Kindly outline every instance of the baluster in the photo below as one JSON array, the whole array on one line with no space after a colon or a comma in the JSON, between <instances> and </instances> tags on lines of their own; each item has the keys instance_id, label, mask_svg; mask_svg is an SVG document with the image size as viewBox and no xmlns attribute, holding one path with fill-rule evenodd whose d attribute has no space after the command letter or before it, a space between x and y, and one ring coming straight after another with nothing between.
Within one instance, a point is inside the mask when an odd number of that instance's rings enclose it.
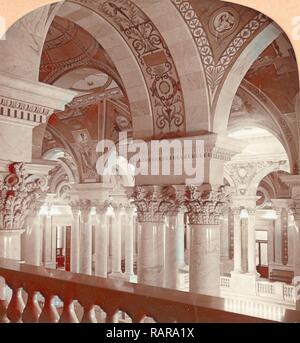
<instances>
[{"instance_id":1,"label":"baluster","mask_svg":"<svg viewBox=\"0 0 300 343\"><path fill-rule=\"evenodd\" d=\"M60 317L54 304L54 301L55 295L47 294L43 294L45 298L45 303L41 314L39 319L39 323L56 323L58 322Z\"/></svg>"},{"instance_id":2,"label":"baluster","mask_svg":"<svg viewBox=\"0 0 300 343\"><path fill-rule=\"evenodd\" d=\"M23 301L22 294L23 287L16 287L12 286L13 294L7 310L7 316L10 321L16 323L21 323L22 312L23 312L25 305Z\"/></svg>"},{"instance_id":3,"label":"baluster","mask_svg":"<svg viewBox=\"0 0 300 343\"><path fill-rule=\"evenodd\" d=\"M39 292L37 291L32 290L28 290L28 298L26 306L23 312L22 319L24 323L37 323L39 319L39 317L41 313L41 309L39 305L37 297Z\"/></svg>"},{"instance_id":4,"label":"baluster","mask_svg":"<svg viewBox=\"0 0 300 343\"><path fill-rule=\"evenodd\" d=\"M84 313L82 318L81 323L97 323L97 320L95 314L94 305L83 305L84 309Z\"/></svg>"},{"instance_id":5,"label":"baluster","mask_svg":"<svg viewBox=\"0 0 300 343\"><path fill-rule=\"evenodd\" d=\"M132 316L132 323L143 323L143 321L145 317L145 313L144 312L142 313L134 313Z\"/></svg>"},{"instance_id":6,"label":"baluster","mask_svg":"<svg viewBox=\"0 0 300 343\"><path fill-rule=\"evenodd\" d=\"M74 305L74 300L72 299L64 299L64 305L63 312L60 319L60 323L79 323L78 319L75 312Z\"/></svg>"},{"instance_id":7,"label":"baluster","mask_svg":"<svg viewBox=\"0 0 300 343\"><path fill-rule=\"evenodd\" d=\"M118 320L118 310L116 313L116 311L114 312L107 312L106 315L107 313L106 319L106 323L116 323L120 322Z\"/></svg>"},{"instance_id":8,"label":"baluster","mask_svg":"<svg viewBox=\"0 0 300 343\"><path fill-rule=\"evenodd\" d=\"M7 312L8 304L6 300L0 300L0 323L9 323L9 319L7 317Z\"/></svg>"}]
</instances>

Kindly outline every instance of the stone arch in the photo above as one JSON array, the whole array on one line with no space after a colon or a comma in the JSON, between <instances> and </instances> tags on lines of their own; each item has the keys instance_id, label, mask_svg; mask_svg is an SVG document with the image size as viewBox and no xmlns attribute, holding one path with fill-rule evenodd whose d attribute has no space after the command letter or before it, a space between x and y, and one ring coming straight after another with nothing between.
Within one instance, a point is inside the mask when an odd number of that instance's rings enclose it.
<instances>
[{"instance_id":1,"label":"stone arch","mask_svg":"<svg viewBox=\"0 0 300 343\"><path fill-rule=\"evenodd\" d=\"M266 129L273 133L276 138L281 142L288 156L291 168L292 171L296 173L299 168L298 163L298 147L295 141L295 138L289 126L285 117L281 113L279 109L269 97L255 86L246 80L244 80L241 85L241 88L245 90L249 94L262 106L269 115L275 124L278 131L272 129L271 127ZM263 126L260 127L264 128Z\"/></svg>"},{"instance_id":2,"label":"stone arch","mask_svg":"<svg viewBox=\"0 0 300 343\"><path fill-rule=\"evenodd\" d=\"M244 77L251 66L265 49L280 35L282 31L275 23L271 23L256 36L248 45L239 56L232 67L224 82L216 103L213 120L213 131L222 134L226 133L228 123L230 114L230 111L234 97Z\"/></svg>"},{"instance_id":3,"label":"stone arch","mask_svg":"<svg viewBox=\"0 0 300 343\"><path fill-rule=\"evenodd\" d=\"M78 172L74 172L70 166L70 163L67 162L65 158L65 153L73 158L67 150L62 148L54 148L44 153L43 158L44 159L52 161L58 161L61 166L62 166L68 177L70 183L79 183Z\"/></svg>"},{"instance_id":4,"label":"stone arch","mask_svg":"<svg viewBox=\"0 0 300 343\"><path fill-rule=\"evenodd\" d=\"M144 1L146 0L131 0L143 10L152 21L160 32L165 41L172 56L179 75L181 87L184 98L186 129L188 133L196 132L201 130L210 131L210 106L205 73L202 60L201 59L196 45L192 35L184 18L176 8L176 4L171 0L164 1L158 0ZM159 12L157 9L159 5Z\"/></svg>"},{"instance_id":5,"label":"stone arch","mask_svg":"<svg viewBox=\"0 0 300 343\"><path fill-rule=\"evenodd\" d=\"M284 136L282 136L275 130L271 126L267 126L261 123L256 122L258 121L251 120L251 118L244 119L240 118L242 119L236 119L234 123L230 124L228 128L228 133L230 133L238 130L242 128L242 127L253 128L259 128L267 130L269 132L277 138L280 142L284 148L288 157L289 162L292 170L293 168L293 162L295 162L295 160L290 148L290 147Z\"/></svg>"},{"instance_id":6,"label":"stone arch","mask_svg":"<svg viewBox=\"0 0 300 343\"><path fill-rule=\"evenodd\" d=\"M123 82L129 102L133 121L134 133L138 138L152 137L153 133L152 112L149 95L143 75L130 49L124 40L114 27L110 24L101 16L89 9L78 4L67 2L62 5L58 13L58 15L71 21L81 27L93 36L101 45L110 57L119 73Z\"/></svg>"},{"instance_id":7,"label":"stone arch","mask_svg":"<svg viewBox=\"0 0 300 343\"><path fill-rule=\"evenodd\" d=\"M50 26L54 18L62 4L62 2L49 1L49 4L35 9L26 14L13 23L8 29L6 33L6 38L4 41L0 41L0 57L1 61L0 72L8 73L27 80L34 81L38 81L39 75L39 68L42 51L45 39ZM15 64L15 62L19 60L23 62Z\"/></svg>"},{"instance_id":8,"label":"stone arch","mask_svg":"<svg viewBox=\"0 0 300 343\"><path fill-rule=\"evenodd\" d=\"M247 194L250 195L256 195L257 190L261 181L268 175L273 172L279 172L279 171L283 172L290 173L290 170L287 163L283 163L286 161L281 161L283 162L279 162L276 164L268 164L259 170L258 172L251 181L249 187Z\"/></svg>"}]
</instances>

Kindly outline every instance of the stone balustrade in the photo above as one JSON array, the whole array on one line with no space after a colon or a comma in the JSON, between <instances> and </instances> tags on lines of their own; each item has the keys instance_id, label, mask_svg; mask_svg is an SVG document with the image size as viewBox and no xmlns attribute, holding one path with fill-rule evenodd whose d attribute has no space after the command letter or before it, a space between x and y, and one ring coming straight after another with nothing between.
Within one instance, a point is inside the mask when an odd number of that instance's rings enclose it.
<instances>
[{"instance_id":1,"label":"stone balustrade","mask_svg":"<svg viewBox=\"0 0 300 343\"><path fill-rule=\"evenodd\" d=\"M295 293L296 289L294 285L289 285L282 282L272 282L265 280L257 280L253 283L249 282L249 288L246 293L241 291L237 291L239 285L236 284L238 280L225 276L220 276L220 282L221 296L225 299L226 309L235 312L251 315L276 321L282 321L285 316L286 311L297 309Z\"/></svg>"},{"instance_id":2,"label":"stone balustrade","mask_svg":"<svg viewBox=\"0 0 300 343\"><path fill-rule=\"evenodd\" d=\"M279 302L286 303L286 306L295 305L296 301L295 296L295 286L286 284L282 282L271 282L263 280L256 280L256 288L255 295L261 298L265 298ZM226 292L230 292L231 284L231 277L221 276L220 279L220 283L221 291L222 295L227 296Z\"/></svg>"},{"instance_id":3,"label":"stone balustrade","mask_svg":"<svg viewBox=\"0 0 300 343\"><path fill-rule=\"evenodd\" d=\"M8 292L0 293L2 299L0 303L0 322L34 322L38 323L48 322L52 323L61 322L73 323L82 322L121 322L123 318L135 322L143 322L145 318L149 321L150 317L157 322L263 322L263 319L237 314L225 310L225 300L220 298L137 284L133 284L122 280L108 279L81 274L77 274L19 263L15 261L6 259L0 259L0 276L5 280L6 284L12 291L12 296L6 297ZM293 311L289 315L289 321L300 321L300 313ZM122 315L120 319L120 310Z\"/></svg>"}]
</instances>

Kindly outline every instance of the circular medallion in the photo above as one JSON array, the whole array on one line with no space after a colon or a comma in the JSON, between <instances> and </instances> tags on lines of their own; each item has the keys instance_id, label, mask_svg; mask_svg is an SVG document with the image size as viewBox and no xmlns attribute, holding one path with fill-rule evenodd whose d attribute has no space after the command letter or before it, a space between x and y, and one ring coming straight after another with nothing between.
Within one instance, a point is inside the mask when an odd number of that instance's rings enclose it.
<instances>
[{"instance_id":1,"label":"circular medallion","mask_svg":"<svg viewBox=\"0 0 300 343\"><path fill-rule=\"evenodd\" d=\"M160 92L164 94L168 94L170 91L170 86L168 82L164 81L162 81L159 86L159 88Z\"/></svg>"},{"instance_id":2,"label":"circular medallion","mask_svg":"<svg viewBox=\"0 0 300 343\"><path fill-rule=\"evenodd\" d=\"M235 30L239 23L239 15L237 11L231 7L222 7L214 13L211 17L209 24L210 30L212 34L218 37L222 36L226 36L230 34Z\"/></svg>"}]
</instances>

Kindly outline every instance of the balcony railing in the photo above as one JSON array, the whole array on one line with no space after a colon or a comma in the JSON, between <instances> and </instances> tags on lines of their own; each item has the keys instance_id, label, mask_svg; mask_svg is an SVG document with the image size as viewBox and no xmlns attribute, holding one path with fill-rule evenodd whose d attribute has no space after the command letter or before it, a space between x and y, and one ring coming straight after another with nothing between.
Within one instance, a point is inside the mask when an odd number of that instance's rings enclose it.
<instances>
[{"instance_id":1,"label":"balcony railing","mask_svg":"<svg viewBox=\"0 0 300 343\"><path fill-rule=\"evenodd\" d=\"M236 285L232 283L238 280L232 280L231 277L221 276L220 278L221 296L225 298L225 308L231 311L276 321L285 321L285 315L286 311L292 310L296 309L297 304L295 292L296 291L295 286L286 284L282 282L272 282L265 280L257 280L253 285L253 290L251 287L252 283L248 284L250 288L247 291L243 290L241 284Z\"/></svg>"},{"instance_id":2,"label":"balcony railing","mask_svg":"<svg viewBox=\"0 0 300 343\"><path fill-rule=\"evenodd\" d=\"M138 284L134 284L121 280L108 279L32 266L5 259L0 259L0 274L11 291L12 295L1 301L0 310L0 321L5 322L28 322L32 323L45 322L49 323L64 322L70 323L85 322L104 322L113 323L125 321L134 322L152 321L169 323L174 322L184 323L203 322L261 322L265 320L253 317L230 312L225 310L225 299L177 291ZM290 311L288 321L300 321L300 315L297 311Z\"/></svg>"}]
</instances>

